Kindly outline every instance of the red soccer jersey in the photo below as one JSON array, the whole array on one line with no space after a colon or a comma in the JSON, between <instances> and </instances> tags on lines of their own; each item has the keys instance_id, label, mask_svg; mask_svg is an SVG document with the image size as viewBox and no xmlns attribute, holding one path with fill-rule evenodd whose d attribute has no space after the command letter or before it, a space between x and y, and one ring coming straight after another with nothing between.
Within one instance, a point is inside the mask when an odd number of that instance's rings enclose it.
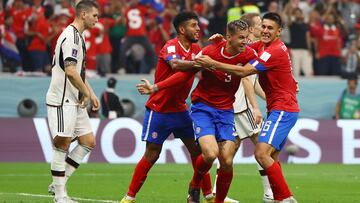
<instances>
[{"instance_id":1,"label":"red soccer jersey","mask_svg":"<svg viewBox=\"0 0 360 203\"><path fill-rule=\"evenodd\" d=\"M13 20L12 29L16 35L18 39L22 39L25 38L24 30L24 26L27 18L31 15L31 9L24 9L18 10L13 8L10 10L12 17L13 15Z\"/></svg>"},{"instance_id":2,"label":"red soccer jersey","mask_svg":"<svg viewBox=\"0 0 360 203\"><path fill-rule=\"evenodd\" d=\"M50 25L47 19L43 16L39 17L35 23L36 23L35 28L35 32L39 33L45 38L49 35ZM47 46L46 42L41 39L37 36L35 36L37 35L33 36L32 40L28 48L29 51L45 51L47 50Z\"/></svg>"},{"instance_id":3,"label":"red soccer jersey","mask_svg":"<svg viewBox=\"0 0 360 203\"><path fill-rule=\"evenodd\" d=\"M202 102L212 107L223 110L233 109L233 104L235 100L235 94L239 87L241 78L221 71L215 70L216 71L203 70L202 75L197 86L193 92L191 98L193 103L198 102ZM243 65L247 63L256 57L256 52L252 48L248 47L242 52L236 55L232 56L225 51L226 40L216 44L212 44L206 47L202 51L202 55L207 55L213 59L220 62L236 65L238 64Z\"/></svg>"},{"instance_id":4,"label":"red soccer jersey","mask_svg":"<svg viewBox=\"0 0 360 203\"><path fill-rule=\"evenodd\" d=\"M96 62L97 46L95 42L99 34L100 36L100 30L96 26L91 29L85 30L83 33L84 38L85 36L86 54L86 68L89 70L96 70L97 63Z\"/></svg>"},{"instance_id":5,"label":"red soccer jersey","mask_svg":"<svg viewBox=\"0 0 360 203\"><path fill-rule=\"evenodd\" d=\"M186 103L185 101L191 89L194 78L194 75L189 80L175 87L156 92L150 96L145 106L157 112L166 113L178 112L182 112L187 110ZM177 38L175 38L167 42L160 52L156 68L155 77L155 84L166 79L176 73L170 66L167 62L175 58L185 60L193 60L196 55L200 50L200 47L195 43L192 44L189 50L185 50L183 46L180 43Z\"/></svg>"},{"instance_id":6,"label":"red soccer jersey","mask_svg":"<svg viewBox=\"0 0 360 203\"><path fill-rule=\"evenodd\" d=\"M127 28L127 36L145 36L146 34L145 14L146 14L148 8L140 4L137 5L129 8L125 11L125 15Z\"/></svg>"},{"instance_id":7,"label":"red soccer jersey","mask_svg":"<svg viewBox=\"0 0 360 203\"><path fill-rule=\"evenodd\" d=\"M112 47L110 42L109 33L109 29L115 25L115 20L111 18L100 18L99 21L95 26L100 30L100 34L96 39L96 50L97 54L110 54L112 51Z\"/></svg>"},{"instance_id":8,"label":"red soccer jersey","mask_svg":"<svg viewBox=\"0 0 360 203\"><path fill-rule=\"evenodd\" d=\"M299 109L296 97L296 92L297 86L292 74L291 62L287 47L285 45L279 38L268 47L265 47L261 41L255 43L251 45L258 53L258 57L254 60L250 62L259 72L259 82L266 95L267 111L270 112L276 110L291 112L299 112Z\"/></svg>"}]
</instances>

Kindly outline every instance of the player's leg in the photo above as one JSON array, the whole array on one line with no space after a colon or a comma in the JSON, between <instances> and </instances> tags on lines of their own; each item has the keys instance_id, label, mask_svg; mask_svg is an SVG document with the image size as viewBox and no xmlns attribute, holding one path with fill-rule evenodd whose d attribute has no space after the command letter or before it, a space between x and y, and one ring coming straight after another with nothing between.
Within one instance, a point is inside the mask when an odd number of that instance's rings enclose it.
<instances>
[{"instance_id":1,"label":"player's leg","mask_svg":"<svg viewBox=\"0 0 360 203\"><path fill-rule=\"evenodd\" d=\"M146 148L145 152L143 156L136 166L134 170L133 174L128 190L127 194L121 202L130 202L135 200L136 195L141 188L147 177L147 175L150 170L159 157L160 153L161 153L162 145L148 142L146 144Z\"/></svg>"},{"instance_id":2,"label":"player's leg","mask_svg":"<svg viewBox=\"0 0 360 203\"><path fill-rule=\"evenodd\" d=\"M66 164L65 160L68 152L74 130L76 114L77 115L76 106L69 106L57 107L47 106L48 116L48 120L49 126L53 140L53 155L51 163L51 171L53 182L51 185L55 196L54 199L56 201L63 199L68 199L67 193L65 187L66 180L65 176ZM70 198L68 202L71 202Z\"/></svg>"},{"instance_id":3,"label":"player's leg","mask_svg":"<svg viewBox=\"0 0 360 203\"><path fill-rule=\"evenodd\" d=\"M263 193L263 199L264 203L270 203L274 201L273 192L272 192L268 177L263 167L256 161L257 168L261 177L264 192ZM257 146L256 145L258 138L258 134L260 133L256 133L256 135L250 137L251 140L255 146Z\"/></svg>"},{"instance_id":4,"label":"player's leg","mask_svg":"<svg viewBox=\"0 0 360 203\"><path fill-rule=\"evenodd\" d=\"M281 168L277 161L272 157L276 157L276 154L280 152L286 141L288 133L295 124L297 119L297 113L292 113L281 111L272 111L266 121L259 136L258 142L255 148L255 157L258 162L265 170L268 176L272 191L274 195L274 199L278 201L291 197L292 195L283 175Z\"/></svg>"},{"instance_id":5,"label":"player's leg","mask_svg":"<svg viewBox=\"0 0 360 203\"><path fill-rule=\"evenodd\" d=\"M191 161L193 167L195 170L195 166L197 157L201 155L201 151L198 145L196 144L194 134L192 123L190 116L188 111L180 113L176 113L176 119L174 116L174 126L173 133L176 138L180 138L189 152L190 153ZM203 178L200 184L203 194L206 200L210 200L214 198L214 197L211 190L212 189L211 182L210 174L206 173Z\"/></svg>"},{"instance_id":6,"label":"player's leg","mask_svg":"<svg viewBox=\"0 0 360 203\"><path fill-rule=\"evenodd\" d=\"M78 143L75 147L68 155L65 160L66 162L66 169L65 174L66 182L70 176L75 172L80 165L85 156L89 154L92 150L96 146L95 137L93 134L91 125L89 117L87 112L86 109L80 108L78 108L77 111L78 115L76 120L74 136L77 138Z\"/></svg>"},{"instance_id":7,"label":"player's leg","mask_svg":"<svg viewBox=\"0 0 360 203\"><path fill-rule=\"evenodd\" d=\"M235 142L227 140L219 142L218 141L219 149L219 159L220 165L217 182L216 185L216 195L215 202L223 202L226 197L232 181L233 173L233 159L236 152L236 146Z\"/></svg>"},{"instance_id":8,"label":"player's leg","mask_svg":"<svg viewBox=\"0 0 360 203\"><path fill-rule=\"evenodd\" d=\"M142 141L146 141L146 147L144 155L135 167L131 181L129 185L128 191L125 197L121 201L121 203L130 203L135 202L136 195L141 188L147 177L149 171L157 160L161 152L163 142L164 142L170 133L168 126L170 123L165 121L169 119L169 114L164 114L155 112L149 109L145 111L143 126L142 137Z\"/></svg>"}]
</instances>

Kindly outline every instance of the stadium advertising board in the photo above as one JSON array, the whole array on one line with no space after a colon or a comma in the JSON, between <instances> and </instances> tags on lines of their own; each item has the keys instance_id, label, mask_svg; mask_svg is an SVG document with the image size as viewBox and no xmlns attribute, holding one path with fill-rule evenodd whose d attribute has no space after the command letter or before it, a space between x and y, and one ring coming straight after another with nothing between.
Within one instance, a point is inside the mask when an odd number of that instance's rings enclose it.
<instances>
[{"instance_id":1,"label":"stadium advertising board","mask_svg":"<svg viewBox=\"0 0 360 203\"><path fill-rule=\"evenodd\" d=\"M356 164L360 164L360 120L329 120L299 119L297 123L291 132L286 147L290 145L297 145L299 150L295 155L289 155L285 150L281 154L281 160L285 162L315 164L324 162L333 163ZM24 119L14 118L0 118L0 124L1 130L0 135L1 139L0 146L0 162L50 162L52 154L51 136L49 132L47 121L45 118ZM96 135L97 146L90 155L85 158L84 162L132 163L136 163L143 154L145 145L141 140L142 124L140 119L122 118L111 120L91 119L94 131ZM180 140L174 139L171 136L164 144L162 153L157 163L189 163L190 161L186 149ZM255 160L252 154L254 148L249 140L245 140L242 145L237 154L234 161L236 163L254 163Z\"/></svg>"}]
</instances>

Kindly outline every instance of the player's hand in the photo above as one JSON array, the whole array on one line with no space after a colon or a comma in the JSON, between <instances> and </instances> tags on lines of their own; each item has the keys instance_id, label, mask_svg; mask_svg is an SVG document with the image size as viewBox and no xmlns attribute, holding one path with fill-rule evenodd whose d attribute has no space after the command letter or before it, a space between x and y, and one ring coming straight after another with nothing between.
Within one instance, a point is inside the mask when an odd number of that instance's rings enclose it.
<instances>
[{"instance_id":1,"label":"player's hand","mask_svg":"<svg viewBox=\"0 0 360 203\"><path fill-rule=\"evenodd\" d=\"M254 108L256 109L253 109L253 114L255 121L256 124L261 124L262 120L262 118L263 118L261 113L259 109L258 108Z\"/></svg>"},{"instance_id":2,"label":"player's hand","mask_svg":"<svg viewBox=\"0 0 360 203\"><path fill-rule=\"evenodd\" d=\"M296 93L299 93L300 89L297 81L296 83Z\"/></svg>"},{"instance_id":3,"label":"player's hand","mask_svg":"<svg viewBox=\"0 0 360 203\"><path fill-rule=\"evenodd\" d=\"M153 85L146 79L142 79L140 80L144 83L138 84L136 85L138 92L143 95L146 94L148 95L153 93L156 92L154 85Z\"/></svg>"},{"instance_id":4,"label":"player's hand","mask_svg":"<svg viewBox=\"0 0 360 203\"><path fill-rule=\"evenodd\" d=\"M92 95L91 98L92 107L92 111L98 111L100 107L100 103L99 100L96 95Z\"/></svg>"},{"instance_id":5,"label":"player's hand","mask_svg":"<svg viewBox=\"0 0 360 203\"><path fill-rule=\"evenodd\" d=\"M84 94L83 95L81 99L79 104L80 108L86 108L90 101L90 95L88 92Z\"/></svg>"},{"instance_id":6,"label":"player's hand","mask_svg":"<svg viewBox=\"0 0 360 203\"><path fill-rule=\"evenodd\" d=\"M224 40L224 39L223 35L217 33L215 34L214 34L207 40L213 43L218 43Z\"/></svg>"},{"instance_id":7,"label":"player's hand","mask_svg":"<svg viewBox=\"0 0 360 203\"><path fill-rule=\"evenodd\" d=\"M195 61L196 63L201 65L201 67L204 67L202 68L213 70L214 68L213 63L214 65L214 60L208 56L207 55L203 55L195 59Z\"/></svg>"}]
</instances>

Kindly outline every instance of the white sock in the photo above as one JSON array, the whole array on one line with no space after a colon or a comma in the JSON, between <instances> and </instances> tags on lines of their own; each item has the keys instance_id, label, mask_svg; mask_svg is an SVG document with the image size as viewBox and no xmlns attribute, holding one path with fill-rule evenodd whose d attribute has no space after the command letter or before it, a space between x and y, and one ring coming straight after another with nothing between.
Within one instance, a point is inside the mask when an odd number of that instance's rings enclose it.
<instances>
[{"instance_id":1,"label":"white sock","mask_svg":"<svg viewBox=\"0 0 360 203\"><path fill-rule=\"evenodd\" d=\"M135 200L135 197L133 197L126 195L125 199L128 200Z\"/></svg>"},{"instance_id":2,"label":"white sock","mask_svg":"<svg viewBox=\"0 0 360 203\"><path fill-rule=\"evenodd\" d=\"M268 195L269 197L273 197L272 189L271 188L268 178L268 176L266 175L264 170L259 163L255 162L257 163L257 167L261 176L263 186L264 190L264 194Z\"/></svg>"},{"instance_id":3,"label":"white sock","mask_svg":"<svg viewBox=\"0 0 360 203\"><path fill-rule=\"evenodd\" d=\"M220 163L219 160L216 160L217 169L215 179L213 184L213 188L212 193L215 194L216 194L216 184L218 175L218 171L220 167Z\"/></svg>"},{"instance_id":4,"label":"white sock","mask_svg":"<svg viewBox=\"0 0 360 203\"><path fill-rule=\"evenodd\" d=\"M51 170L53 181L53 182L55 189L55 197L62 197L66 196L65 185L65 159L67 152L63 150L55 148L53 148L53 156L51 164Z\"/></svg>"},{"instance_id":5,"label":"white sock","mask_svg":"<svg viewBox=\"0 0 360 203\"><path fill-rule=\"evenodd\" d=\"M68 179L75 171L79 166L82 160L91 150L91 148L79 144L70 152L66 159L65 175L66 177L65 181L69 180Z\"/></svg>"}]
</instances>

